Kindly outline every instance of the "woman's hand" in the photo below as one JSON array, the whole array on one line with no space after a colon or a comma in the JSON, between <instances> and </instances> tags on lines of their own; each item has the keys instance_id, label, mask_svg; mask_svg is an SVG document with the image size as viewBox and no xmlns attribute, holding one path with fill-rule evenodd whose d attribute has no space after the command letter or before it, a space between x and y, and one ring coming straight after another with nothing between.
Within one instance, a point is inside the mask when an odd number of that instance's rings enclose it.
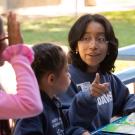
<instances>
[{"instance_id":1,"label":"woman's hand","mask_svg":"<svg viewBox=\"0 0 135 135\"><path fill-rule=\"evenodd\" d=\"M18 44L19 43L23 43L23 39L21 33L20 27L20 23L18 22L16 18L16 14L12 12L9 12L7 19L7 25L8 37L9 45Z\"/></svg>"},{"instance_id":2,"label":"woman's hand","mask_svg":"<svg viewBox=\"0 0 135 135\"><path fill-rule=\"evenodd\" d=\"M109 86L109 83L105 83L101 84L100 81L100 77L99 73L96 73L96 76L94 81L92 82L90 90L92 96L94 96L98 97L107 92L108 92L109 87L108 89Z\"/></svg>"}]
</instances>

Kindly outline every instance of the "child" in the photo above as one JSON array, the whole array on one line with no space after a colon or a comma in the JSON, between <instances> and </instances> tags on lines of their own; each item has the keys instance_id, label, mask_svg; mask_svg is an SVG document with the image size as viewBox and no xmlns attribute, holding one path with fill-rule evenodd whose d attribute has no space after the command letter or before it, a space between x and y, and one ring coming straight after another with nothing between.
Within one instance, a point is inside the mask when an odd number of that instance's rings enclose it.
<instances>
[{"instance_id":1,"label":"child","mask_svg":"<svg viewBox=\"0 0 135 135\"><path fill-rule=\"evenodd\" d=\"M4 34L3 25L2 19L0 17L0 38L1 36L0 43L0 64L2 67L4 60L7 60L13 67L15 71L17 83L17 93L16 95L8 94L2 91L0 93L0 109L1 107L0 114L0 119L16 118L27 117L39 114L42 110L42 105L38 89L38 85L36 79L32 70L30 66L31 62L33 61L34 57L32 50L27 47L23 45L17 45L9 46L4 52L2 58L2 53L4 49L5 49L7 45L5 41L6 36L5 38ZM11 33L16 35L16 31L10 31L9 33L9 37ZM12 18L12 14L9 15L11 15L10 17ZM15 21L17 20L13 20L11 21ZM12 26L13 28L15 27L13 26ZM20 42L18 41L17 41L18 43Z\"/></svg>"},{"instance_id":2,"label":"child","mask_svg":"<svg viewBox=\"0 0 135 135\"><path fill-rule=\"evenodd\" d=\"M37 81L33 72L31 68L31 64L34 58L34 54L32 50L26 46L22 44L16 45L14 45L7 47L7 42L4 40L8 38L5 34L3 26L3 22L1 18L0 19L0 66L4 65L4 60L7 60L12 66L15 71L17 84L17 94L14 95L5 93L2 89L0 92L0 119L19 118L34 116L42 112L42 105L39 92L38 87ZM9 42L13 44L20 43L22 42L22 40L18 33L19 32L19 28L17 24L17 22L15 18L15 14L10 13L8 17L8 19L13 23L9 24L8 22L8 26L14 23L8 32L10 38ZM7 121L0 121L0 135L6 134L7 135L8 129ZM14 38L10 35L12 34L16 35L17 39L12 39Z\"/></svg>"},{"instance_id":3,"label":"child","mask_svg":"<svg viewBox=\"0 0 135 135\"><path fill-rule=\"evenodd\" d=\"M135 95L130 95L128 89L116 76L112 74L115 68L114 64L117 57L118 51L118 41L115 35L112 27L110 23L104 16L96 14L95 15L87 14L78 19L71 28L69 33L68 38L70 49L70 57L71 65L69 66L69 70L71 77L72 82L68 91L64 94L60 96L63 105L69 107L73 99L76 100L74 97L79 91L90 91L91 95L92 96L96 97L97 102L95 106L93 103L88 102L84 105L86 106L85 111L81 113L80 112L72 113L71 123L75 126L80 126L90 131L93 131L109 123L112 117L116 115L123 115L128 114L135 111ZM88 108L93 106L96 110L94 117L88 110ZM75 89L76 86L79 89Z\"/></svg>"},{"instance_id":4,"label":"child","mask_svg":"<svg viewBox=\"0 0 135 135\"><path fill-rule=\"evenodd\" d=\"M41 114L35 117L24 119L19 120L17 123L15 130L14 135L66 135L64 134L73 135L90 135L87 131L82 128L78 127L70 127L69 123L68 122L68 117L66 117L62 111L61 105L56 95L60 93L65 92L70 83L70 75L68 72L68 68L67 59L65 54L61 48L52 44L46 43L42 43L44 44L39 44L34 46L33 48L35 53L35 59L33 63L32 62L32 67L34 71L37 78L40 89L42 101L43 102L44 110Z\"/></svg>"}]
</instances>

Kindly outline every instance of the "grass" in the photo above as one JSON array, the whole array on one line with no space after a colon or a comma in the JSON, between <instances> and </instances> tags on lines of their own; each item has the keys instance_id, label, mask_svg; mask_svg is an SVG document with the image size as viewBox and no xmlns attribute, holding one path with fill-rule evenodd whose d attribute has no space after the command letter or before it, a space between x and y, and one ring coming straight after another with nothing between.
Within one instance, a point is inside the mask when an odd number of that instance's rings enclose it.
<instances>
[{"instance_id":1,"label":"grass","mask_svg":"<svg viewBox=\"0 0 135 135\"><path fill-rule=\"evenodd\" d=\"M34 44L40 42L45 42L43 41L50 42L59 42L60 44L67 45L67 37L69 30L77 18L73 17L69 17L65 16L65 17L44 18L32 19L27 19L22 20L22 29L25 41L26 42L30 44ZM124 11L112 12L100 13L102 14L109 19L113 26L116 35L119 40L120 45L118 46L121 47L126 46L135 43L135 37L134 39L135 31L135 10L131 10L133 11Z\"/></svg>"},{"instance_id":2,"label":"grass","mask_svg":"<svg viewBox=\"0 0 135 135\"><path fill-rule=\"evenodd\" d=\"M73 17L69 17L65 16L65 17L44 18L28 19L23 19L22 22L22 29L24 37L26 43L33 44L41 42L56 42L62 45L68 45L67 41L67 37L69 30L77 18ZM119 40L119 47L123 47L135 43L135 10L131 10L133 11L124 11L110 12L100 13L102 14L109 19L112 24L116 35ZM125 68L134 66L135 68L135 62L120 61L116 61L116 71L119 71Z\"/></svg>"},{"instance_id":3,"label":"grass","mask_svg":"<svg viewBox=\"0 0 135 135\"><path fill-rule=\"evenodd\" d=\"M123 47L131 44L135 44L135 35L134 37L135 33L135 10L130 11L116 12L111 12L103 13L103 15L105 15L111 22L114 28L115 33L119 40L119 45L120 43L119 47ZM123 61L117 60L115 63L116 68L116 72L119 71L120 71L126 68L135 67L135 62L133 61Z\"/></svg>"},{"instance_id":4,"label":"grass","mask_svg":"<svg viewBox=\"0 0 135 135\"><path fill-rule=\"evenodd\" d=\"M35 20L23 21L22 25L22 29L25 41L26 42L31 44L41 42L57 42L63 45L67 45L67 36L69 29L73 23L74 19L75 21L74 17L59 17L55 18L41 18L37 20Z\"/></svg>"},{"instance_id":5,"label":"grass","mask_svg":"<svg viewBox=\"0 0 135 135\"><path fill-rule=\"evenodd\" d=\"M135 31L135 10L133 10L131 11L111 12L103 13L103 15L107 17L111 22L114 28L115 33L119 40L120 46L121 47L126 46L132 44L134 44L135 42L135 37L134 39Z\"/></svg>"}]
</instances>

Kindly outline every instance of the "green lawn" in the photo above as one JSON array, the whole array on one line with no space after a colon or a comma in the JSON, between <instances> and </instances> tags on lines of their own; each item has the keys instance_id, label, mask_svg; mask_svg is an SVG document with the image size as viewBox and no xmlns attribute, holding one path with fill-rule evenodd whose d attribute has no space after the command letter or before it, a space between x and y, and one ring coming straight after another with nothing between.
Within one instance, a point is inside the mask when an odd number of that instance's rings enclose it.
<instances>
[{"instance_id":1,"label":"green lawn","mask_svg":"<svg viewBox=\"0 0 135 135\"><path fill-rule=\"evenodd\" d=\"M28 21L26 20L22 22L22 29L24 37L24 38L27 44L28 43L33 44L41 42L57 42L63 45L67 45L67 35L69 30L71 26L75 20L75 18L73 17L59 17L55 18L56 17L52 18L41 18L36 20L34 19L28 20Z\"/></svg>"},{"instance_id":2,"label":"green lawn","mask_svg":"<svg viewBox=\"0 0 135 135\"><path fill-rule=\"evenodd\" d=\"M50 42L59 42L60 44L67 45L67 38L68 32L70 28L77 18L73 17L55 17L53 18L47 18L29 19L23 19L22 22L22 29L25 41L28 43L33 44L39 42L45 42L43 41ZM116 35L117 36L119 40L120 46L121 47L131 44L134 44L135 42L135 10L131 10L133 11L110 12L102 13L104 15L110 20L114 28Z\"/></svg>"},{"instance_id":3,"label":"green lawn","mask_svg":"<svg viewBox=\"0 0 135 135\"><path fill-rule=\"evenodd\" d=\"M135 33L135 10L130 11L116 12L111 12L103 13L103 15L105 15L111 22L114 28L116 36L118 37L120 45L120 47L126 46L132 44L134 44L135 42L135 35L134 37Z\"/></svg>"},{"instance_id":4,"label":"green lawn","mask_svg":"<svg viewBox=\"0 0 135 135\"><path fill-rule=\"evenodd\" d=\"M53 18L43 18L29 19L25 19L25 18L21 21L22 23L22 29L24 37L26 43L33 44L41 42L56 42L63 45L68 45L67 40L68 31L77 18L73 17L55 17ZM120 44L119 47L128 46L126 45L134 44L135 42L135 10L131 10L133 11L113 12L100 13L102 14L108 18L111 22L114 28L114 30L118 39ZM116 64L116 71L118 71L128 67L135 66L135 62L129 62L117 61Z\"/></svg>"}]
</instances>

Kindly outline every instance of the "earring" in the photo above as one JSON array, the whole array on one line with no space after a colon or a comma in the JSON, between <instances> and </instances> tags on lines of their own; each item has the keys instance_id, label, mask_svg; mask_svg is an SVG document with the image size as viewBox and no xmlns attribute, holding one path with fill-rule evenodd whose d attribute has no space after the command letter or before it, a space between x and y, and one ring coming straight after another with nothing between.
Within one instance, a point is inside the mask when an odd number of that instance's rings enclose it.
<instances>
[{"instance_id":1,"label":"earring","mask_svg":"<svg viewBox=\"0 0 135 135\"><path fill-rule=\"evenodd\" d=\"M77 56L78 52L78 51L75 52Z\"/></svg>"}]
</instances>

